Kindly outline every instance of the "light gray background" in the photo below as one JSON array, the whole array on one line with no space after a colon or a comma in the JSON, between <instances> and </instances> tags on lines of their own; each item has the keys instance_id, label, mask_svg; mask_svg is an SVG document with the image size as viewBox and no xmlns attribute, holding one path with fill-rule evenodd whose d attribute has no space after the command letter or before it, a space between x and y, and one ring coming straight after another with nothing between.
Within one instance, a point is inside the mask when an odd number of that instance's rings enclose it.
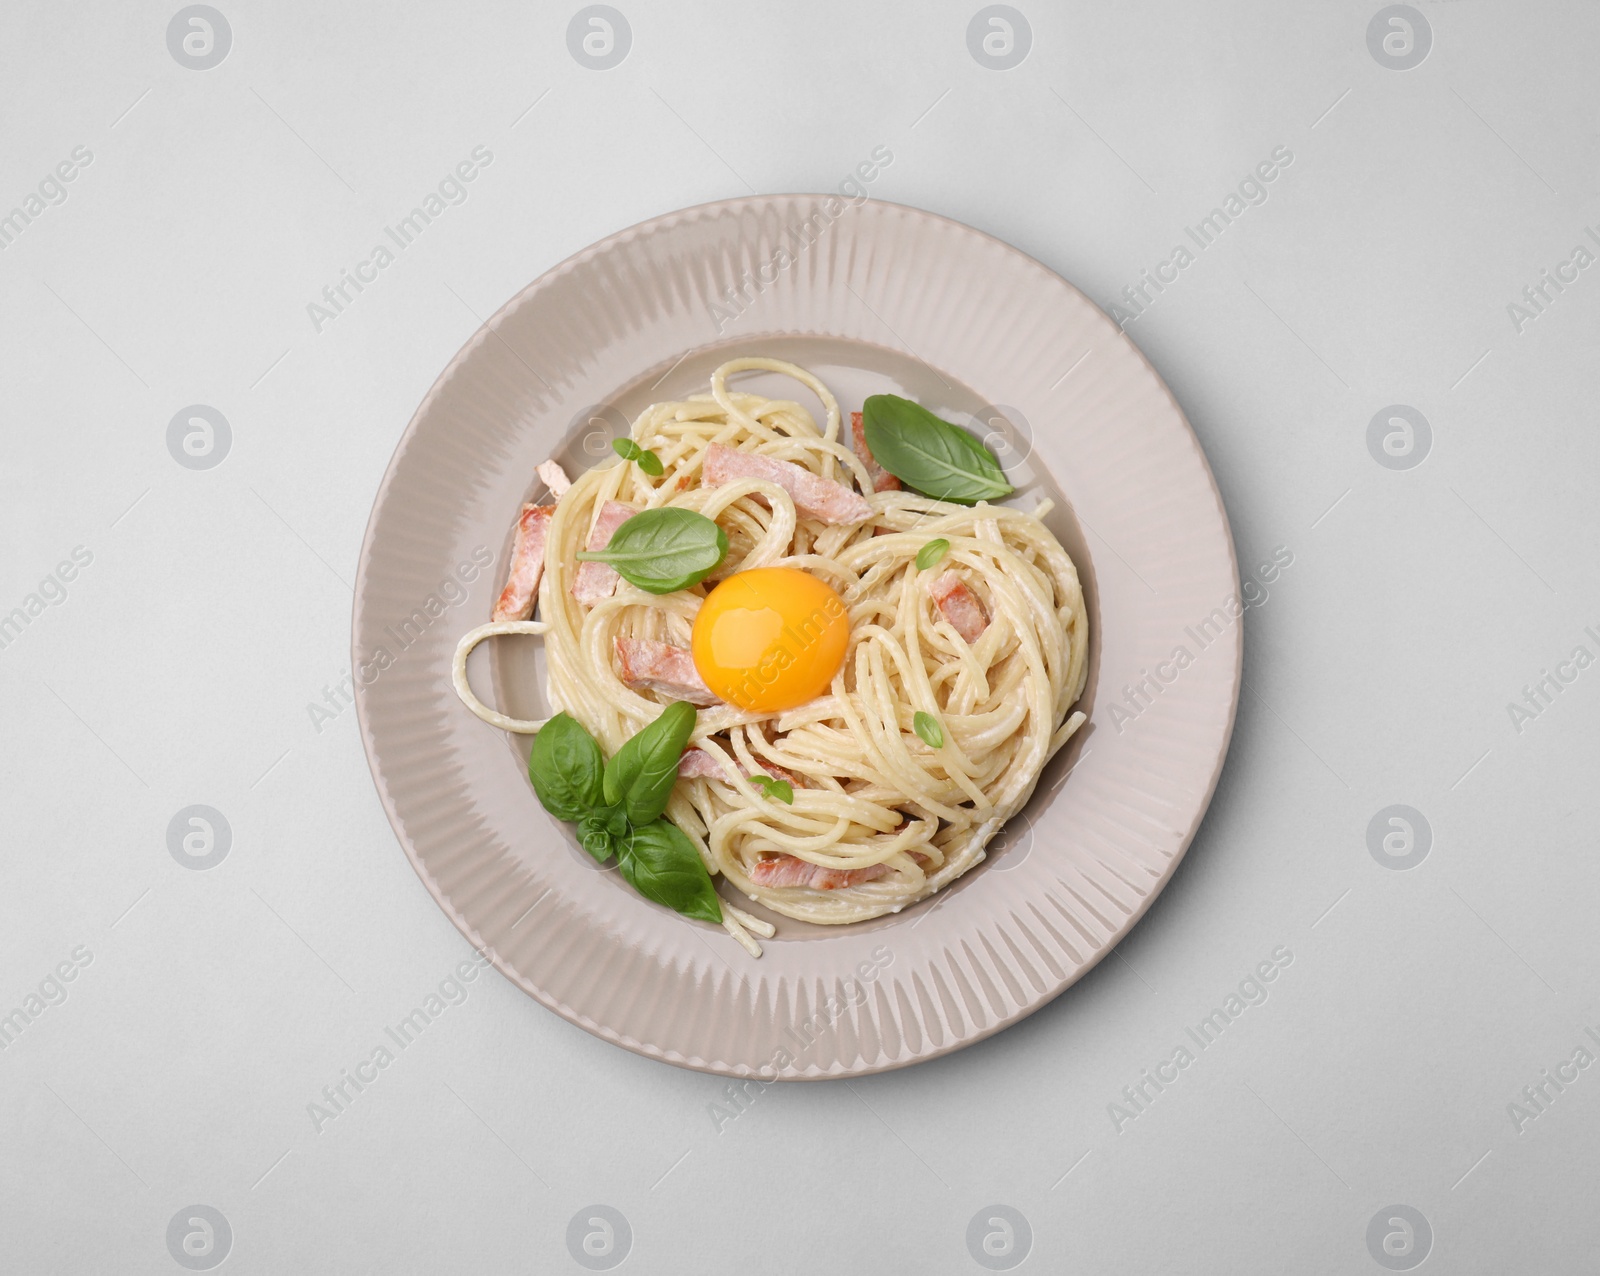
<instances>
[{"instance_id":1,"label":"light gray background","mask_svg":"<svg viewBox=\"0 0 1600 1276\"><path fill-rule=\"evenodd\" d=\"M209 1205L232 1226L228 1272L569 1271L568 1220L601 1202L632 1226L628 1271L974 1272L967 1222L1000 1203L1029 1220L1028 1271L1380 1272L1365 1239L1375 1213L1405 1203L1432 1224L1431 1270L1478 1273L1582 1268L1600 1241L1592 1184L1600 1069L1587 1069L1521 1130L1507 1106L1600 1031L1594 940L1597 669L1517 731L1505 706L1581 644L1600 656L1594 411L1600 270L1588 269L1518 334L1506 308L1600 221L1599 10L1590 3L1420 3L1433 46L1414 70L1387 68L1367 48L1374 3L1023 3L1033 47L1014 70L988 70L967 49L975 3L647 4L622 0L632 47L614 70L588 70L568 52L569 7L507 3L391 6L221 0L233 43L213 70L183 66L165 42L176 4L8 5L0 19L0 214L83 145L93 161L0 255L5 613L80 545L93 559L0 655L5 880L0 906L0 1014L23 1002L81 944L92 959L0 1055L0 1269L175 1272L166 1227L187 1205ZM1127 328L1185 406L1218 475L1246 571L1282 545L1294 559L1247 618L1247 686L1216 802L1174 882L1112 959L1024 1024L951 1058L868 1081L768 1088L718 1128L726 1083L612 1049L541 1009L491 972L319 1134L306 1107L471 954L408 868L382 816L348 708L316 729L308 708L348 672L350 583L373 490L418 399L483 318L547 268L603 235L672 208L753 191L832 190L880 144L894 155L869 194L954 216L1038 256L1107 307L1278 145L1295 157L1255 206ZM493 161L413 247L318 333L306 306L478 145ZM1120 1133L1107 1109L1279 945L1293 962L1220 1039ZM1434 844L1419 867L1395 872L1368 853L1367 822L1393 802L1424 813ZM1423 464L1396 472L1368 453L1368 420L1391 403L1420 410L1434 436ZM168 820L195 802L223 812L233 843L219 867L195 872L168 853ZM231 424L232 450L213 470L180 467L165 444L169 419L199 402Z\"/></svg>"}]
</instances>

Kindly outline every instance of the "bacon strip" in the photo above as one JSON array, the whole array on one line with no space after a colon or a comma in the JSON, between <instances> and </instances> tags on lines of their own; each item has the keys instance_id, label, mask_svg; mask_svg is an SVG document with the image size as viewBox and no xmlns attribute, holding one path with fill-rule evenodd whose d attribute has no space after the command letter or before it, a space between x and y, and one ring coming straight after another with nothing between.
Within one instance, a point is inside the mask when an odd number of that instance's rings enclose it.
<instances>
[{"instance_id":1,"label":"bacon strip","mask_svg":"<svg viewBox=\"0 0 1600 1276\"><path fill-rule=\"evenodd\" d=\"M573 589L574 596L582 605L592 606L614 593L619 577L614 568L604 562L584 561L579 564ZM637 512L634 506L614 501L607 501L601 508L586 545L587 551L597 551L606 548L617 529Z\"/></svg>"},{"instance_id":2,"label":"bacon strip","mask_svg":"<svg viewBox=\"0 0 1600 1276\"><path fill-rule=\"evenodd\" d=\"M755 478L775 483L787 492L803 515L828 524L846 524L860 522L872 516L872 509L862 496L844 485L815 475L799 465L713 443L707 447L702 468L702 484L707 487L715 487L738 479Z\"/></svg>"},{"instance_id":3,"label":"bacon strip","mask_svg":"<svg viewBox=\"0 0 1600 1276\"><path fill-rule=\"evenodd\" d=\"M799 886L828 891L849 887L881 878L889 872L887 865L879 864L857 869L841 869L824 867L788 854L759 859L752 867L748 876L754 885L777 888Z\"/></svg>"},{"instance_id":4,"label":"bacon strip","mask_svg":"<svg viewBox=\"0 0 1600 1276\"><path fill-rule=\"evenodd\" d=\"M724 778L724 772L720 762L708 751L697 748L690 748L685 750L680 759L678 771L679 778L704 778L719 779Z\"/></svg>"},{"instance_id":5,"label":"bacon strip","mask_svg":"<svg viewBox=\"0 0 1600 1276\"><path fill-rule=\"evenodd\" d=\"M507 582L495 605L492 615L493 621L526 620L531 616L544 563L544 555L549 523L555 509L551 506L528 505L523 506L517 524Z\"/></svg>"},{"instance_id":6,"label":"bacon strip","mask_svg":"<svg viewBox=\"0 0 1600 1276\"><path fill-rule=\"evenodd\" d=\"M540 463L536 468L536 473L540 479L544 481L553 499L559 500L572 485L570 480L561 465L552 458Z\"/></svg>"},{"instance_id":7,"label":"bacon strip","mask_svg":"<svg viewBox=\"0 0 1600 1276\"><path fill-rule=\"evenodd\" d=\"M680 760L678 774L680 778L698 778L725 779L725 773L720 762L713 754L704 749L693 747L685 750ZM735 759L735 764L746 779L760 773L776 780L788 781L793 787L801 787L801 781L792 773L781 767L767 766L764 771L751 772Z\"/></svg>"},{"instance_id":8,"label":"bacon strip","mask_svg":"<svg viewBox=\"0 0 1600 1276\"><path fill-rule=\"evenodd\" d=\"M686 649L653 640L618 636L614 641L620 668L620 678L630 688L651 690L702 706L722 703L719 697L710 691L695 668L691 653Z\"/></svg>"},{"instance_id":9,"label":"bacon strip","mask_svg":"<svg viewBox=\"0 0 1600 1276\"><path fill-rule=\"evenodd\" d=\"M989 625L989 618L981 601L952 569L945 572L929 583L929 591L941 613L963 639L969 644L974 643Z\"/></svg>"},{"instance_id":10,"label":"bacon strip","mask_svg":"<svg viewBox=\"0 0 1600 1276\"><path fill-rule=\"evenodd\" d=\"M871 478L874 492L901 490L901 481L877 464L867 444L864 427L864 417L862 412L853 412L851 418L854 449L857 456L864 464Z\"/></svg>"}]
</instances>

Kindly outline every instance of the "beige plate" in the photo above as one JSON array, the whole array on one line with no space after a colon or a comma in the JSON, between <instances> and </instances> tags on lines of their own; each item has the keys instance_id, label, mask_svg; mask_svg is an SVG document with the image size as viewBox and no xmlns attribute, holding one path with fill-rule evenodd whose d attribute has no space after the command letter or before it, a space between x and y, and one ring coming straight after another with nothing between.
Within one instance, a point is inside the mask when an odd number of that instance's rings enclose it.
<instances>
[{"instance_id":1,"label":"beige plate","mask_svg":"<svg viewBox=\"0 0 1600 1276\"><path fill-rule=\"evenodd\" d=\"M1136 348L1078 291L1029 257L972 229L916 209L818 196L765 196L684 209L612 236L553 269L506 304L449 364L407 427L379 491L362 550L352 624L360 722L372 772L399 841L428 889L471 943L491 949L499 970L546 1006L598 1036L658 1060L731 1075L791 1079L858 1076L935 1057L990 1035L1037 1009L1083 975L1132 927L1173 872L1209 802L1230 738L1242 670L1237 571L1226 517L1205 459L1180 409ZM1060 501L1051 523L1077 561L1089 599L1093 647L1084 707L1091 722L1047 770L1030 805L965 879L901 915L840 928L784 920L759 962L721 933L641 900L613 871L600 871L538 804L525 777L526 745L482 724L455 699L448 672L457 636L490 616L519 504L536 490L535 464L554 453L576 469L611 455L608 443L646 403L702 391L716 363L741 352L777 355L812 367L850 411L870 392L898 391L984 433L1029 508L1045 493ZM479 648L470 672L482 696L518 717L542 715L539 639L513 637ZM762 375L747 384L806 402L798 385Z\"/></svg>"}]
</instances>

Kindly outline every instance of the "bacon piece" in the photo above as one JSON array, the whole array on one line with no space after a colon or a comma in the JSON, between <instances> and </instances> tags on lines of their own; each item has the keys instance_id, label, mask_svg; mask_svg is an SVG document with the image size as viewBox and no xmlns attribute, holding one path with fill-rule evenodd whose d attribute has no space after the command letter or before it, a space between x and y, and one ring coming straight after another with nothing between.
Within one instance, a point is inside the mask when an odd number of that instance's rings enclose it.
<instances>
[{"instance_id":1,"label":"bacon piece","mask_svg":"<svg viewBox=\"0 0 1600 1276\"><path fill-rule=\"evenodd\" d=\"M590 607L614 593L619 577L614 568L604 562L584 561L579 564L573 589L574 597L583 604ZM596 551L605 549L617 529L638 511L632 505L608 500L601 508L586 545L587 551Z\"/></svg>"},{"instance_id":2,"label":"bacon piece","mask_svg":"<svg viewBox=\"0 0 1600 1276\"><path fill-rule=\"evenodd\" d=\"M887 865L879 864L857 869L841 869L824 867L787 854L759 859L751 868L749 876L752 883L759 886L778 888L800 886L827 891L849 887L881 878L889 872Z\"/></svg>"},{"instance_id":3,"label":"bacon piece","mask_svg":"<svg viewBox=\"0 0 1600 1276\"><path fill-rule=\"evenodd\" d=\"M942 615L968 644L974 643L988 627L989 619L981 601L952 569L945 572L929 583L929 591Z\"/></svg>"},{"instance_id":4,"label":"bacon piece","mask_svg":"<svg viewBox=\"0 0 1600 1276\"><path fill-rule=\"evenodd\" d=\"M559 500L572 485L563 468L552 458L540 463L536 468L536 473L540 479L544 481L553 499Z\"/></svg>"},{"instance_id":5,"label":"bacon piece","mask_svg":"<svg viewBox=\"0 0 1600 1276\"><path fill-rule=\"evenodd\" d=\"M720 779L725 777L721 763L708 751L697 748L690 748L685 750L680 759L678 771L679 778L703 778Z\"/></svg>"},{"instance_id":6,"label":"bacon piece","mask_svg":"<svg viewBox=\"0 0 1600 1276\"><path fill-rule=\"evenodd\" d=\"M686 649L654 640L619 636L614 641L622 681L631 688L653 690L677 699L703 706L721 703L720 698L710 691L695 668L691 653Z\"/></svg>"},{"instance_id":7,"label":"bacon piece","mask_svg":"<svg viewBox=\"0 0 1600 1276\"><path fill-rule=\"evenodd\" d=\"M685 750L680 760L678 774L680 778L698 778L725 779L725 773L719 760L711 753L704 749L692 747ZM759 773L772 779L786 781L793 787L800 787L801 781L792 773L780 767L768 766L763 771L751 772L735 759L735 764L746 779Z\"/></svg>"},{"instance_id":8,"label":"bacon piece","mask_svg":"<svg viewBox=\"0 0 1600 1276\"><path fill-rule=\"evenodd\" d=\"M789 493L797 509L804 515L827 524L849 524L863 521L871 516L873 510L862 496L844 485L815 475L799 465L713 443L707 447L702 468L702 484L707 487L715 487L741 478L755 478L775 483Z\"/></svg>"},{"instance_id":9,"label":"bacon piece","mask_svg":"<svg viewBox=\"0 0 1600 1276\"><path fill-rule=\"evenodd\" d=\"M516 528L507 582L495 605L492 615L493 621L526 620L531 616L544 563L544 553L550 518L554 512L553 506L523 505Z\"/></svg>"},{"instance_id":10,"label":"bacon piece","mask_svg":"<svg viewBox=\"0 0 1600 1276\"><path fill-rule=\"evenodd\" d=\"M864 464L871 478L874 492L901 490L901 481L877 464L868 446L865 435L863 412L853 412L851 418L854 449L857 456Z\"/></svg>"}]
</instances>

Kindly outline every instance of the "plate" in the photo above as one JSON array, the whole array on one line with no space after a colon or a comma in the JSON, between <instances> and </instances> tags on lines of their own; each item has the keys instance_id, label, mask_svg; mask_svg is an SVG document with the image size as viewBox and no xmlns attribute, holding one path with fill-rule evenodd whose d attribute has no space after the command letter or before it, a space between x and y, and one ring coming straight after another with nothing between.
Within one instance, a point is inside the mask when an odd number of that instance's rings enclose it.
<instances>
[{"instance_id":1,"label":"plate","mask_svg":"<svg viewBox=\"0 0 1600 1276\"><path fill-rule=\"evenodd\" d=\"M1201 447L1173 397L1133 344L1084 295L1036 261L979 231L915 208L832 196L784 195L725 201L675 212L608 237L535 280L483 326L444 370L405 431L376 497L360 558L352 636L358 714L371 772L400 844L427 888L461 932L531 997L597 1036L660 1061L738 1077L810 1079L870 1074L942 1055L993 1034L1036 1010L1081 977L1136 923L1174 871L1209 803L1228 747L1241 680L1242 628L1237 567L1225 512ZM978 866L943 892L897 915L839 928L778 919L779 934L754 961L723 934L649 903L587 857L539 805L524 774L527 743L486 726L457 701L449 681L457 637L488 618L508 561L511 525L541 460L555 454L574 472L612 454L608 444L646 403L703 391L711 367L738 353L770 354L811 367L850 411L870 392L900 392L985 435L1028 508L1043 494L1058 501L1049 520L1078 565L1088 601L1092 640L1083 729L1047 769L1032 800ZM517 717L542 715L542 658L537 637L484 643L468 669L481 696ZM748 377L754 388L807 400L792 383ZM725 896L759 913L723 882Z\"/></svg>"}]
</instances>

